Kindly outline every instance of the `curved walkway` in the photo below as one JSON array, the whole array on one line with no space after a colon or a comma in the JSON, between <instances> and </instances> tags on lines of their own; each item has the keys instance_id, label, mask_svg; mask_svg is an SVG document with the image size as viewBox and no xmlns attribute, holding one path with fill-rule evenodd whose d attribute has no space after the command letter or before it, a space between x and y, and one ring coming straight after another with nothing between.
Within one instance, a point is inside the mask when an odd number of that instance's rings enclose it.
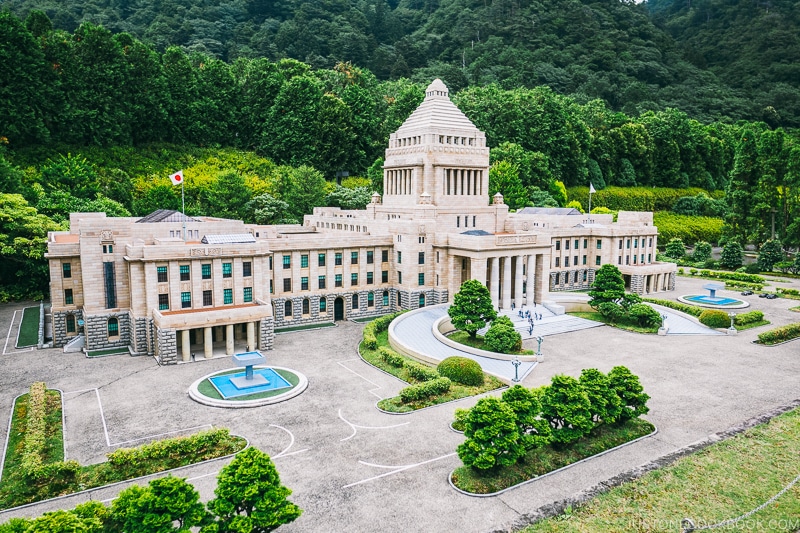
<instances>
[{"instance_id":1,"label":"curved walkway","mask_svg":"<svg viewBox=\"0 0 800 533\"><path fill-rule=\"evenodd\" d=\"M660 313L667 316L666 321L669 329L666 335L725 335L725 333L719 331L708 327L700 323L695 319L689 317L684 314L668 308L654 304L649 304Z\"/></svg>"}]
</instances>

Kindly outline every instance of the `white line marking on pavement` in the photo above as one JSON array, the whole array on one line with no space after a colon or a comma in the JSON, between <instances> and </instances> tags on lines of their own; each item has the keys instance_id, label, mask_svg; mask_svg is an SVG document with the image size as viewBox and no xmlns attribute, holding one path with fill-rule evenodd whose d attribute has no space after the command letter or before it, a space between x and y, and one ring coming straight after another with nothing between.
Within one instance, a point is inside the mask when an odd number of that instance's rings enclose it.
<instances>
[{"instance_id":1,"label":"white line marking on pavement","mask_svg":"<svg viewBox=\"0 0 800 533\"><path fill-rule=\"evenodd\" d=\"M342 415L341 409L339 409L338 414L339 418L351 427L353 433L347 437L339 440L344 441L348 440L357 434L357 429L386 429L393 428L410 424L410 422L406 422L398 424L387 426L370 427L353 424L345 419Z\"/></svg>"},{"instance_id":2,"label":"white line marking on pavement","mask_svg":"<svg viewBox=\"0 0 800 533\"><path fill-rule=\"evenodd\" d=\"M276 455L272 457L273 459L278 458L284 456L293 455L308 450L306 449L289 453L287 453L289 449L293 446L295 442L295 438L292 432L284 427L273 424L269 424L270 427L274 427L280 429L289 434L290 438L290 442L288 446L282 451Z\"/></svg>"},{"instance_id":3,"label":"white line marking on pavement","mask_svg":"<svg viewBox=\"0 0 800 533\"><path fill-rule=\"evenodd\" d=\"M213 472L189 478L186 479L187 482L192 482L192 481L215 475L219 474L219 470Z\"/></svg>"},{"instance_id":4,"label":"white line marking on pavement","mask_svg":"<svg viewBox=\"0 0 800 533\"><path fill-rule=\"evenodd\" d=\"M100 398L99 389L95 388L96 397L98 402L104 432L107 444L107 446L111 447L111 444L106 421L104 414L102 403Z\"/></svg>"},{"instance_id":5,"label":"white line marking on pavement","mask_svg":"<svg viewBox=\"0 0 800 533\"><path fill-rule=\"evenodd\" d=\"M16 309L13 314L11 323L9 327L9 329L5 343L3 351L3 355L7 354L6 353L7 347L13 327L16 315L18 311Z\"/></svg>"},{"instance_id":6,"label":"white line marking on pavement","mask_svg":"<svg viewBox=\"0 0 800 533\"><path fill-rule=\"evenodd\" d=\"M418 463L398 467L394 470L353 483L343 486L342 489L347 488L362 484L407 470L427 464L454 456L457 452L453 452L439 457ZM387 468L379 465L374 465L360 461L360 463L381 468Z\"/></svg>"},{"instance_id":7,"label":"white line marking on pavement","mask_svg":"<svg viewBox=\"0 0 800 533\"><path fill-rule=\"evenodd\" d=\"M357 372L351 369L342 363L353 361L360 361L361 359L354 358L338 362L336 363L352 373L363 379L369 383L376 386L374 389L368 389L368 392L376 396L380 401L384 398L373 391L383 388L381 386L365 377Z\"/></svg>"}]
</instances>

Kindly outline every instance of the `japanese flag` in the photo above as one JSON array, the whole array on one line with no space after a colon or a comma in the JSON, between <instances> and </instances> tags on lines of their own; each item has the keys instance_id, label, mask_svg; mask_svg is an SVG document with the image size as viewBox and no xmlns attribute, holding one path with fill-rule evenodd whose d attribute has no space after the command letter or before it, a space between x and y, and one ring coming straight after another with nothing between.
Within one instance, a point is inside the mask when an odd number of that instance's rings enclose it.
<instances>
[{"instance_id":1,"label":"japanese flag","mask_svg":"<svg viewBox=\"0 0 800 533\"><path fill-rule=\"evenodd\" d=\"M594 194L596 192L595 188L594 188L592 183L590 181L590 185L589 192L590 194ZM173 182L175 183L174 180Z\"/></svg>"},{"instance_id":2,"label":"japanese flag","mask_svg":"<svg viewBox=\"0 0 800 533\"><path fill-rule=\"evenodd\" d=\"M184 179L183 175L183 171L181 170L169 176L171 180L173 185L178 185L182 184Z\"/></svg>"}]
</instances>

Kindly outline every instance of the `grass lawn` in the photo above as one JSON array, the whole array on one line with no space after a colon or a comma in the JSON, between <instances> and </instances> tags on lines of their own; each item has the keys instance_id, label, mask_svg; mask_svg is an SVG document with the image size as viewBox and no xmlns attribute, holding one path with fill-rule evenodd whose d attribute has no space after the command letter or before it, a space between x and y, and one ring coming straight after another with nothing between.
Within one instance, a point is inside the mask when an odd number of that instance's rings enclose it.
<instances>
[{"instance_id":1,"label":"grass lawn","mask_svg":"<svg viewBox=\"0 0 800 533\"><path fill-rule=\"evenodd\" d=\"M112 483L236 453L245 447L246 442L243 438L229 435L226 439L204 450L174 455L160 459L140 460L126 472L122 472L107 462L79 467L75 475L54 474L38 481L25 476L20 467L26 430L26 417L28 409L28 393L18 399L14 405L8 444L0 487L0 510L97 487ZM63 435L61 398L59 391L47 390L46 395L47 409L45 434L46 440L42 459L45 464L56 463L63 460Z\"/></svg>"},{"instance_id":2,"label":"grass lawn","mask_svg":"<svg viewBox=\"0 0 800 533\"><path fill-rule=\"evenodd\" d=\"M590 532L627 533L633 531L680 533L680 520L689 516L697 526L708 525L740 516L765 502L779 492L800 473L800 409L795 409L747 432L708 447L669 466L649 473L637 480L614 488L566 514L539 522L522 531L526 533L565 533ZM795 531L800 529L800 482L768 507L733 526L718 531Z\"/></svg>"},{"instance_id":3,"label":"grass lawn","mask_svg":"<svg viewBox=\"0 0 800 533\"><path fill-rule=\"evenodd\" d=\"M485 343L483 336L478 335L473 338L466 331L457 330L447 336L450 340L473 348L493 352ZM536 353L532 350L523 349L517 352L511 352L511 354L524 355L533 355Z\"/></svg>"},{"instance_id":4,"label":"grass lawn","mask_svg":"<svg viewBox=\"0 0 800 533\"><path fill-rule=\"evenodd\" d=\"M453 471L452 480L457 487L465 491L477 494L488 494L502 490L597 454L653 432L655 426L642 419L633 419L621 425L602 425L594 429L589 436L562 450L557 450L549 446L529 451L526 456L514 465L499 468L485 473L471 467L462 466Z\"/></svg>"},{"instance_id":5,"label":"grass lawn","mask_svg":"<svg viewBox=\"0 0 800 533\"><path fill-rule=\"evenodd\" d=\"M38 336L40 316L40 306L32 306L24 309L16 344L16 348L24 348L38 345Z\"/></svg>"},{"instance_id":6,"label":"grass lawn","mask_svg":"<svg viewBox=\"0 0 800 533\"><path fill-rule=\"evenodd\" d=\"M108 348L110 349L94 350L88 351L87 354L88 357L99 357L113 355L118 355L129 354L128 348Z\"/></svg>"},{"instance_id":7,"label":"grass lawn","mask_svg":"<svg viewBox=\"0 0 800 533\"><path fill-rule=\"evenodd\" d=\"M738 331L742 331L770 324L772 322L765 320L760 321L741 325L735 325L735 329Z\"/></svg>"},{"instance_id":8,"label":"grass lawn","mask_svg":"<svg viewBox=\"0 0 800 533\"><path fill-rule=\"evenodd\" d=\"M272 390L254 394L231 398L227 401L236 401L253 400L267 398L279 395L287 392L298 385L300 378L295 374L286 370L276 369L272 369L290 383L291 388L285 388ZM198 385L198 392L206 397L219 400L223 399L222 397L210 381L207 379ZM214 375L224 375L244 372L243 369L239 368Z\"/></svg>"},{"instance_id":9,"label":"grass lawn","mask_svg":"<svg viewBox=\"0 0 800 533\"><path fill-rule=\"evenodd\" d=\"M489 375L485 375L484 385L475 387L470 387L453 383L450 390L445 394L431 397L424 400L408 403L403 403L399 397L387 398L378 402L378 407L386 411L399 413L410 412L423 408L495 390L506 386L498 379ZM417 381L410 377L408 371L404 366L399 368L388 364L380 356L378 350L381 346L390 348L388 341L388 331L377 333L378 349L370 350L364 348L363 342L360 346L360 352L364 360L376 367L409 383L417 383ZM401 356L406 361L421 364L420 362L407 357Z\"/></svg>"},{"instance_id":10,"label":"grass lawn","mask_svg":"<svg viewBox=\"0 0 800 533\"><path fill-rule=\"evenodd\" d=\"M290 326L275 328L274 333L284 333L289 332L306 330L323 328L335 326L333 322L327 323L321 323L307 324L295 326Z\"/></svg>"},{"instance_id":11,"label":"grass lawn","mask_svg":"<svg viewBox=\"0 0 800 533\"><path fill-rule=\"evenodd\" d=\"M598 312L568 312L569 315L599 322L621 329L638 333L651 334L657 333L659 328L658 326L650 327L642 327L634 324L617 322L617 323L609 322L603 315Z\"/></svg>"}]
</instances>

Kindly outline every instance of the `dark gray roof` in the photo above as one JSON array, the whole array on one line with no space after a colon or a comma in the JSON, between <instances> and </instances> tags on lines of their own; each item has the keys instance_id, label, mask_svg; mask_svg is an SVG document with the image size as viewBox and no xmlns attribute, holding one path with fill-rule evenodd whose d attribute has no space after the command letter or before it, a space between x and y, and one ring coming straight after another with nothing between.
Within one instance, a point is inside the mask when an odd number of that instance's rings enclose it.
<instances>
[{"instance_id":1,"label":"dark gray roof","mask_svg":"<svg viewBox=\"0 0 800 533\"><path fill-rule=\"evenodd\" d=\"M201 222L201 220L195 219L184 215L178 211L165 209L159 209L136 221L138 223L148 223L171 222Z\"/></svg>"},{"instance_id":2,"label":"dark gray roof","mask_svg":"<svg viewBox=\"0 0 800 533\"><path fill-rule=\"evenodd\" d=\"M481 236L485 236L492 235L492 233L487 232L484 230L470 230L460 233L463 235Z\"/></svg>"},{"instance_id":3,"label":"dark gray roof","mask_svg":"<svg viewBox=\"0 0 800 533\"><path fill-rule=\"evenodd\" d=\"M529 215L533 214L556 215L583 215L577 208L559 208L537 207L527 207L517 211L517 214L524 214Z\"/></svg>"},{"instance_id":4,"label":"dark gray roof","mask_svg":"<svg viewBox=\"0 0 800 533\"><path fill-rule=\"evenodd\" d=\"M228 244L251 243L255 243L257 239L251 234L245 233L243 234L229 234L207 235L204 236L201 241L204 244Z\"/></svg>"}]
</instances>

